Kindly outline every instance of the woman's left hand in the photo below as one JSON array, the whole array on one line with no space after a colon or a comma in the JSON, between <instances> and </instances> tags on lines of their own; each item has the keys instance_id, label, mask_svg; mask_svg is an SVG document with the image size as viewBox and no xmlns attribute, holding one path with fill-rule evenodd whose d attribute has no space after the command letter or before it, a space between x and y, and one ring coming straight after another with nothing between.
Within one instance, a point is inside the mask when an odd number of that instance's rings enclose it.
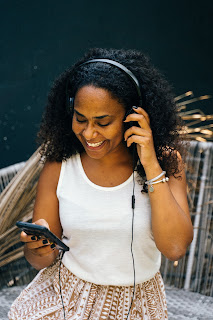
<instances>
[{"instance_id":1,"label":"woman's left hand","mask_svg":"<svg viewBox=\"0 0 213 320\"><path fill-rule=\"evenodd\" d=\"M136 121L139 125L139 127L135 126L133 126L125 131L124 136L124 138L127 143L127 147L131 147L132 143L136 143L138 155L142 164L144 168L151 166L155 163L156 163L157 159L153 140L152 131L150 127L150 120L148 115L146 111L140 107L132 109L136 112L132 113L127 116L124 122Z\"/></svg>"}]
</instances>

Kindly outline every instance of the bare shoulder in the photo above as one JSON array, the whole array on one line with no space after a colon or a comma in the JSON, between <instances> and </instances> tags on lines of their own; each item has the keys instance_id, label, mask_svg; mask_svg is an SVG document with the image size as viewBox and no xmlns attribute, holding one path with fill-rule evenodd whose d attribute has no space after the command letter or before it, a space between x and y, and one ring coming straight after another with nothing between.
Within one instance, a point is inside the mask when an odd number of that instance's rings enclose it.
<instances>
[{"instance_id":1,"label":"bare shoulder","mask_svg":"<svg viewBox=\"0 0 213 320\"><path fill-rule=\"evenodd\" d=\"M44 184L54 189L58 188L57 187L58 182L60 174L61 168L61 162L53 162L47 161L44 165L44 166L41 172L39 180L39 184Z\"/></svg>"},{"instance_id":2,"label":"bare shoulder","mask_svg":"<svg viewBox=\"0 0 213 320\"><path fill-rule=\"evenodd\" d=\"M59 216L59 204L56 192L61 168L61 163L57 162L46 162L41 172L38 183L34 208L33 215L33 221L36 221L40 219L45 219L48 223L50 227L50 230L54 232L57 236L61 237L61 228Z\"/></svg>"}]
</instances>

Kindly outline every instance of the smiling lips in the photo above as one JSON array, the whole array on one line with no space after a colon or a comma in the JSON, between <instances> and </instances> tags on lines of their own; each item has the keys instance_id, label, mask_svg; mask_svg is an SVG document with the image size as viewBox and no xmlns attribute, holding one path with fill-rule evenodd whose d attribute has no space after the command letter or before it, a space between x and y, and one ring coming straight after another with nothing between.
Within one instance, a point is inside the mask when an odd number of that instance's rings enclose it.
<instances>
[{"instance_id":1,"label":"smiling lips","mask_svg":"<svg viewBox=\"0 0 213 320\"><path fill-rule=\"evenodd\" d=\"M102 145L105 141L106 140L95 143L88 143L90 142L86 141L87 146L92 148L96 148Z\"/></svg>"}]
</instances>

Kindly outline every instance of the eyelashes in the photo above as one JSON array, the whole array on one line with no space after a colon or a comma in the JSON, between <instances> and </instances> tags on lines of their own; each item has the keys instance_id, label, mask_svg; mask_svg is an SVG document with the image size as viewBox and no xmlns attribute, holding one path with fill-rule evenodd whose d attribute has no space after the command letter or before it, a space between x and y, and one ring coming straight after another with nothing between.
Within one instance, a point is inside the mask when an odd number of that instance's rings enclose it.
<instances>
[{"instance_id":1,"label":"eyelashes","mask_svg":"<svg viewBox=\"0 0 213 320\"><path fill-rule=\"evenodd\" d=\"M85 123L87 121L85 120L80 120L76 118L76 121L80 123Z\"/></svg>"},{"instance_id":2,"label":"eyelashes","mask_svg":"<svg viewBox=\"0 0 213 320\"><path fill-rule=\"evenodd\" d=\"M104 124L98 123L97 122L98 126L102 127L106 127L106 126L110 125L110 123ZM84 123L87 121L85 120L79 120L76 116L76 121L79 123Z\"/></svg>"}]
</instances>

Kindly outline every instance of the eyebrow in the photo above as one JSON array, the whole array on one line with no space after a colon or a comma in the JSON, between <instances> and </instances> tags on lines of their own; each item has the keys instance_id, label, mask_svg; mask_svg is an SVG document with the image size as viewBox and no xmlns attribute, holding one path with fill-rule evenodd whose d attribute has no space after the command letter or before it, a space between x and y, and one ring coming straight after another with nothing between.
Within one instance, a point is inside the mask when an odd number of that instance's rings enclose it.
<instances>
[{"instance_id":1,"label":"eyebrow","mask_svg":"<svg viewBox=\"0 0 213 320\"><path fill-rule=\"evenodd\" d=\"M112 117L109 115L104 115L95 117L92 118L98 119L102 119L108 117ZM86 117L84 115L79 112L75 109L74 110L77 114L78 115L84 117Z\"/></svg>"}]
</instances>

